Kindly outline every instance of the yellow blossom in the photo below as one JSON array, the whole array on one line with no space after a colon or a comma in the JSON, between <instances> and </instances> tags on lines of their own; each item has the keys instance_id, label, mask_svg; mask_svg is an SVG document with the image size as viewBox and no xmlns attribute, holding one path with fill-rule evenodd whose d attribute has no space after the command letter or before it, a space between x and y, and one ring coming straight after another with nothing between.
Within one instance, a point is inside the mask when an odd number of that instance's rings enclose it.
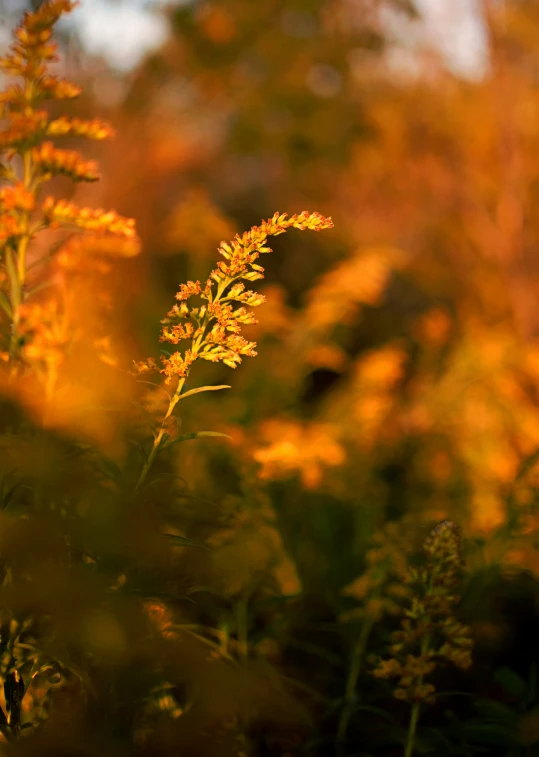
<instances>
[{"instance_id":1,"label":"yellow blossom","mask_svg":"<svg viewBox=\"0 0 539 757\"><path fill-rule=\"evenodd\" d=\"M242 326L256 323L254 316L245 306L256 307L264 302L264 296L245 288L243 281L252 281L263 278L263 268L254 262L261 254L271 252L271 248L266 246L267 237L280 235L290 228L317 230L332 228L332 220L315 213L303 212L288 218L286 214L275 213L273 217L241 235L237 235L231 243L222 242L217 250L226 262L220 260L203 287L200 281L191 281L180 285L176 298L183 306L173 308L164 320L160 340L175 344L184 339L192 339L192 346L182 355L177 352L170 356L161 358L163 365L161 372L165 377L165 382L170 383L174 377L185 380L193 363L198 359L222 363L234 369L240 363L243 356L256 356L256 343L245 340L240 334ZM208 304L189 309L185 304L193 296L198 296ZM184 324L175 324L176 319L190 321L190 328ZM234 309L233 302L241 304L239 308Z\"/></svg>"}]
</instances>

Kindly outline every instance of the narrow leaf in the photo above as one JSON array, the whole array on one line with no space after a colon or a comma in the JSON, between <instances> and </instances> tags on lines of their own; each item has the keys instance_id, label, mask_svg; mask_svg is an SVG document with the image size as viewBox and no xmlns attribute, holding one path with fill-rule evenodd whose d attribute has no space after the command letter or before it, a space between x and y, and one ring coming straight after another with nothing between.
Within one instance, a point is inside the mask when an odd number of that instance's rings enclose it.
<instances>
[{"instance_id":1,"label":"narrow leaf","mask_svg":"<svg viewBox=\"0 0 539 757\"><path fill-rule=\"evenodd\" d=\"M163 536L169 539L174 542L176 546L195 546L200 547L209 551L209 547L208 547L202 543L187 537L177 535L168 533L164 533Z\"/></svg>"},{"instance_id":2,"label":"narrow leaf","mask_svg":"<svg viewBox=\"0 0 539 757\"><path fill-rule=\"evenodd\" d=\"M521 697L525 689L526 684L522 678L513 670L507 667L497 669L494 676L495 681L508 693L516 697Z\"/></svg>"},{"instance_id":3,"label":"narrow leaf","mask_svg":"<svg viewBox=\"0 0 539 757\"><path fill-rule=\"evenodd\" d=\"M12 303L15 308L18 308L20 304L20 292L18 279L18 275L13 258L13 254L8 246L5 259L6 269L11 283L12 297Z\"/></svg>"},{"instance_id":4,"label":"narrow leaf","mask_svg":"<svg viewBox=\"0 0 539 757\"><path fill-rule=\"evenodd\" d=\"M4 311L10 320L13 318L13 314L10 301L4 291L0 291L0 306Z\"/></svg>"},{"instance_id":5,"label":"narrow leaf","mask_svg":"<svg viewBox=\"0 0 539 757\"><path fill-rule=\"evenodd\" d=\"M54 285L53 282L47 281L39 284L29 289L25 292L25 298L29 297L44 289L49 288ZM32 267L31 265L28 270Z\"/></svg>"},{"instance_id":6,"label":"narrow leaf","mask_svg":"<svg viewBox=\"0 0 539 757\"><path fill-rule=\"evenodd\" d=\"M202 437L222 437L232 439L229 435L223 433L210 431L203 431L201 432L194 432L189 434L185 434L178 437L174 439L168 441L160 446L160 451L173 445L178 443Z\"/></svg>"},{"instance_id":7,"label":"narrow leaf","mask_svg":"<svg viewBox=\"0 0 539 757\"><path fill-rule=\"evenodd\" d=\"M232 387L229 385L217 385L215 386L205 386L193 389L181 394L179 399L183 399L189 396L197 394L202 392L209 391L214 391Z\"/></svg>"}]
</instances>

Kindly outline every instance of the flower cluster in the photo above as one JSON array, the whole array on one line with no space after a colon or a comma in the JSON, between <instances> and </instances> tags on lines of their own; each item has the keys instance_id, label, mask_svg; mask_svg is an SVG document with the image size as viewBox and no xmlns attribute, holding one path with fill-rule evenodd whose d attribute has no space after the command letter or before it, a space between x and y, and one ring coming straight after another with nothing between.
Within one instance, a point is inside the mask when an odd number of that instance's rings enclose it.
<instances>
[{"instance_id":1,"label":"flower cluster","mask_svg":"<svg viewBox=\"0 0 539 757\"><path fill-rule=\"evenodd\" d=\"M120 216L114 211L76 207L73 203L49 197L40 203L41 185L62 174L75 182L93 182L99 179L97 162L85 159L78 151L57 148L51 139L71 135L100 140L113 136L113 129L100 119L82 119L63 116L52 118L44 106L50 99L67 99L77 97L82 90L76 85L50 74L47 69L49 63L57 59L56 46L51 40L53 26L63 13L70 12L76 5L70 0L47 0L34 12L26 12L7 55L0 59L0 72L19 79L18 83L10 84L0 96L0 116L4 122L0 134L0 175L5 185L0 188L0 264L4 269L0 282L2 308L12 322L9 358L22 358L34 364L41 349L31 303L27 303L28 289L26 259L29 247L38 232L46 228L58 228L83 231L57 246L56 267L62 273L93 270L103 272L108 270L108 264L102 260L103 256L131 257L139 252L140 246L133 220ZM59 346L49 333L46 339L47 345L54 343L55 360L44 361L56 365ZM49 306L54 310L57 301L52 298ZM40 303L35 312L46 305Z\"/></svg>"},{"instance_id":2,"label":"flower cluster","mask_svg":"<svg viewBox=\"0 0 539 757\"><path fill-rule=\"evenodd\" d=\"M70 178L74 181L85 181L90 182L97 181L100 177L96 161L88 161L82 158L78 152L73 150L65 150L56 148L52 142L44 142L39 147L35 147L32 152L32 157L33 161L42 173L44 179L48 179L58 175L64 175Z\"/></svg>"},{"instance_id":3,"label":"flower cluster","mask_svg":"<svg viewBox=\"0 0 539 757\"><path fill-rule=\"evenodd\" d=\"M49 123L47 129L47 135L52 136L61 136L71 134L78 136L83 136L91 139L100 140L106 139L114 136L114 130L109 124L99 119L85 120L77 118L70 119L66 117L62 117Z\"/></svg>"},{"instance_id":4,"label":"flower cluster","mask_svg":"<svg viewBox=\"0 0 539 757\"><path fill-rule=\"evenodd\" d=\"M413 591L411 607L405 611L400 630L392 634L392 643L389 649L392 655L391 659L381 661L372 673L379 678L399 678L398 682L393 695L412 704L433 702L435 687L423 681L443 660L452 662L461 669L470 668L472 641L469 628L455 619L455 607L459 597L455 592L462 564L459 529L450 521L444 521L431 531L424 544L425 564L418 568L409 568L405 580Z\"/></svg>"},{"instance_id":5,"label":"flower cluster","mask_svg":"<svg viewBox=\"0 0 539 757\"><path fill-rule=\"evenodd\" d=\"M359 602L359 606L342 614L341 619L345 621L359 619L377 622L385 615L399 615L401 607L398 601L409 596L410 590L403 580L407 572L410 523L407 517L398 522L389 522L373 534L370 546L365 555L365 570L358 578L342 590L342 594L353 598Z\"/></svg>"},{"instance_id":6,"label":"flower cluster","mask_svg":"<svg viewBox=\"0 0 539 757\"><path fill-rule=\"evenodd\" d=\"M247 341L240 334L242 326L257 323L253 313L245 307L256 307L264 302L264 296L245 288L244 280L250 282L263 278L264 269L255 262L261 253L272 252L266 244L267 237L280 235L290 228L318 231L333 227L332 220L317 213L304 212L290 217L276 212L272 218L236 237L230 244L222 242L217 251L226 259L218 263L203 287L199 281L182 284L176 298L180 304L173 307L162 322L163 327L159 341L176 345L183 340L191 340L191 347L183 353L175 352L169 357L162 357L163 367L160 372L166 377L164 382L169 383L176 377L183 379L188 375L191 366L198 358L213 362L221 361L233 369L240 363L243 356L255 356L256 343ZM136 364L136 371L143 373L157 369L154 361L146 361ZM202 306L190 308L187 303L195 295L208 302Z\"/></svg>"},{"instance_id":7,"label":"flower cluster","mask_svg":"<svg viewBox=\"0 0 539 757\"><path fill-rule=\"evenodd\" d=\"M247 444L246 455L250 455L259 465L258 476L264 480L281 480L298 473L306 489L315 489L320 486L329 468L337 468L343 464L346 458L346 452L338 437L335 425L320 423L300 423L288 418L276 418L263 422L257 429L257 436L261 442L253 449L252 443Z\"/></svg>"},{"instance_id":8,"label":"flower cluster","mask_svg":"<svg viewBox=\"0 0 539 757\"><path fill-rule=\"evenodd\" d=\"M107 212L101 209L80 208L73 203L63 200L55 201L53 197L48 197L43 204L44 221L50 226L72 226L94 232L106 232L131 239L136 236L134 219L126 218L119 215L113 210Z\"/></svg>"},{"instance_id":9,"label":"flower cluster","mask_svg":"<svg viewBox=\"0 0 539 757\"><path fill-rule=\"evenodd\" d=\"M23 348L23 355L26 361L45 364L49 370L53 369L56 375L59 366L64 360L64 349L70 338L70 333L61 312L59 302L50 299L43 303L24 304L21 306L22 324L21 335L25 337L25 344Z\"/></svg>"}]
</instances>

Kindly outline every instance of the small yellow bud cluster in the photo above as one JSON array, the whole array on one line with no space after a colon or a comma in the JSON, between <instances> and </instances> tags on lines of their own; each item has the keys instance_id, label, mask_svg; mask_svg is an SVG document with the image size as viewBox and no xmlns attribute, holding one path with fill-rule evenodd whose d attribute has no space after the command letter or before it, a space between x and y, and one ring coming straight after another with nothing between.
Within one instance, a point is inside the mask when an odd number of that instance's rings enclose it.
<instances>
[{"instance_id":1,"label":"small yellow bud cluster","mask_svg":"<svg viewBox=\"0 0 539 757\"><path fill-rule=\"evenodd\" d=\"M6 130L0 133L0 147L5 148L9 148L8 157L12 156L23 149L32 147L40 140L45 133L47 128L47 113L44 111L37 111L25 113L20 113L13 111L8 114L7 120L8 124Z\"/></svg>"},{"instance_id":2,"label":"small yellow bud cluster","mask_svg":"<svg viewBox=\"0 0 539 757\"><path fill-rule=\"evenodd\" d=\"M110 125L100 119L84 120L76 118L70 119L66 117L62 117L49 123L46 132L48 136L62 136L68 134L73 134L79 136L83 136L91 139L100 140L106 139L114 136L114 130Z\"/></svg>"},{"instance_id":3,"label":"small yellow bud cluster","mask_svg":"<svg viewBox=\"0 0 539 757\"><path fill-rule=\"evenodd\" d=\"M63 200L55 201L53 197L48 197L43 204L44 221L51 227L67 227L72 226L89 231L114 234L128 238L134 238L136 235L134 219L126 218L119 215L113 210L107 211L100 209L81 208L73 203Z\"/></svg>"},{"instance_id":4,"label":"small yellow bud cluster","mask_svg":"<svg viewBox=\"0 0 539 757\"><path fill-rule=\"evenodd\" d=\"M255 226L229 243L222 242L217 251L225 258L210 275L203 288L199 281L182 284L176 298L181 304L173 307L162 322L163 326L160 341L177 345L181 340L192 339L192 346L183 355L177 352L168 357L161 357L163 367L160 372L166 377L165 382L170 383L174 377L185 378L194 362L199 359L215 362L220 361L233 369L240 363L243 356L255 356L256 343L245 340L240 334L242 326L257 323L253 313L247 310L245 306L256 307L264 302L264 296L250 290L246 291L242 280L253 281L263 278L264 269L254 262L261 253L272 252L265 244L269 235L277 236L292 228L318 231L333 227L332 220L319 214L305 211L289 218L286 214L275 213L273 217L259 226ZM147 372L155 369L155 362L148 362L135 364L136 372ZM186 302L193 296L199 296L208 303L191 309ZM231 303L238 303L240 307L235 308Z\"/></svg>"},{"instance_id":5,"label":"small yellow bud cluster","mask_svg":"<svg viewBox=\"0 0 539 757\"><path fill-rule=\"evenodd\" d=\"M100 177L96 161L87 161L83 159L77 151L70 150L66 150L55 148L52 142L45 142L32 150L32 158L34 162L48 178L57 175L64 175L70 178L74 181L84 181L91 182L99 180Z\"/></svg>"},{"instance_id":6,"label":"small yellow bud cluster","mask_svg":"<svg viewBox=\"0 0 539 757\"><path fill-rule=\"evenodd\" d=\"M24 233L25 227L20 211L29 213L34 209L35 201L35 197L33 193L28 191L20 181L11 186L7 186L0 189L0 247L5 244L10 240Z\"/></svg>"},{"instance_id":7,"label":"small yellow bud cluster","mask_svg":"<svg viewBox=\"0 0 539 757\"><path fill-rule=\"evenodd\" d=\"M20 219L12 215L3 213L0 217L0 246L5 245L13 239L20 236L24 233L24 224Z\"/></svg>"},{"instance_id":8,"label":"small yellow bud cluster","mask_svg":"<svg viewBox=\"0 0 539 757\"><path fill-rule=\"evenodd\" d=\"M460 550L460 537L457 527L449 521L444 521L433 530L424 544L425 564L419 568L409 568L405 580L413 591L411 606L404 614L400 629L392 634L392 643L389 649L392 655L391 659L380 661L373 673L378 678L400 678L393 695L412 704L433 702L435 687L423 681L443 660L450 661L463 670L470 667L472 642L469 628L454 617L458 596L455 591L462 565Z\"/></svg>"},{"instance_id":9,"label":"small yellow bud cluster","mask_svg":"<svg viewBox=\"0 0 539 757\"><path fill-rule=\"evenodd\" d=\"M78 85L65 79L58 79L56 76L46 75L39 81L39 87L38 98L47 99L72 99L76 98L81 94L82 90Z\"/></svg>"}]
</instances>

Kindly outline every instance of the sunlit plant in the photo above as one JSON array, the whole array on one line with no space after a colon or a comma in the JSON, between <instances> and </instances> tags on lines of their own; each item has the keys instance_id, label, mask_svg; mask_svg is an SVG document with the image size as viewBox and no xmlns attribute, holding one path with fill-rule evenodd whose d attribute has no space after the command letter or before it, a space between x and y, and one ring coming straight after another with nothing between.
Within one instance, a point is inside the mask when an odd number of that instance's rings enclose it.
<instances>
[{"instance_id":1,"label":"sunlit plant","mask_svg":"<svg viewBox=\"0 0 539 757\"><path fill-rule=\"evenodd\" d=\"M102 140L113 136L113 128L99 119L87 119L51 114L47 104L78 97L81 91L77 85L52 73L49 66L57 60L57 47L51 40L53 27L63 14L71 12L76 4L70 0L48 0L35 11L25 14L8 53L0 60L0 70L12 81L0 95L0 116L3 122L0 134L0 303L3 315L0 356L8 369L8 383L15 388L28 376L38 380L47 409L53 402L75 340L83 343L86 337L74 299L74 279L79 287L88 273L108 273L110 257L132 257L141 251L133 219L120 216L116 211L83 207L54 194L55 185L46 193L48 183L62 176L76 183L98 181L98 165L75 150L58 147L55 141L66 136ZM179 400L193 394L222 387L203 387L182 392L193 364L200 359L236 368L244 356L254 356L256 344L241 336L241 327L257 322L249 308L262 304L264 296L246 288L244 283L263 278L263 268L255 262L261 253L270 252L266 238L282 234L290 228L317 230L332 228L332 219L306 211L290 217L279 213L218 248L223 258L203 286L199 281L181 284L176 303L163 321L160 340L175 347L182 341L190 342L188 349L164 354L160 367L153 359L136 364L135 375L161 372L169 401L164 417L159 419L135 488L144 482L158 453L174 441L166 431ZM38 692L50 688L63 666L40 650L39 620L14 618L11 610L5 608L0 644L0 684L5 688L6 712L0 711L0 731L8 738L17 737L22 727L22 703L33 681L44 679L33 696L35 723L46 716L45 700ZM96 335L85 345L107 364L118 367L106 333ZM81 550L83 564L95 564L95 558ZM109 590L114 591L126 581L123 573ZM54 234L52 244L45 232L67 231L61 238ZM191 298L199 297L202 303L191 305ZM3 501L8 502L11 490L6 490Z\"/></svg>"},{"instance_id":2,"label":"sunlit plant","mask_svg":"<svg viewBox=\"0 0 539 757\"><path fill-rule=\"evenodd\" d=\"M50 101L75 99L82 92L77 85L52 73L49 65L58 60L56 43L51 42L53 27L62 14L70 12L76 5L69 0L51 0L32 13L26 13L21 24L14 33L15 39L7 55L0 59L0 70L13 81L0 95L0 115L4 122L0 137L0 178L3 183L0 193L0 304L9 325L2 335L4 341L2 358L12 365L11 376L20 375L24 366L30 366L41 378L49 398L55 386L63 354L70 342L70 330L64 319L69 295L66 280L71 272L111 255L132 256L140 252L134 220L122 217L113 210L89 209L44 193L46 185L58 176L65 176L75 182L94 182L100 178L96 161L86 159L75 150L58 148L53 140L67 136L78 136L99 141L113 136L113 128L99 119L87 120L65 116L53 117L46 106ZM42 280L52 252L35 245L40 231L61 229L72 233L54 248L53 271L57 286L54 294L44 303L34 296L50 282Z\"/></svg>"},{"instance_id":3,"label":"sunlit plant","mask_svg":"<svg viewBox=\"0 0 539 757\"><path fill-rule=\"evenodd\" d=\"M160 341L176 346L183 340L191 343L183 353L178 350L169 355L161 355L161 369L153 358L134 364L137 374L147 374L159 371L165 377L164 384L174 384L174 393L169 396L169 404L161 424L155 434L152 446L138 480L137 487L142 484L157 454L164 449L170 438L165 429L180 399L199 392L227 388L228 386L205 386L181 393L194 362L199 359L214 362L222 362L229 367L236 368L245 356L256 356L256 343L248 341L240 334L243 326L257 323L255 315L246 308L260 306L266 298L253 290L246 290L243 281L251 282L263 278L264 268L255 262L260 254L272 252L266 244L268 236L276 236L286 232L289 228L318 231L333 227L332 220L317 213L303 212L288 218L286 214L275 213L272 218L236 237L230 244L222 242L218 250L225 260L219 262L203 286L199 281L182 284L176 296L177 302L163 320ZM200 306L190 307L187 302L197 295L204 303Z\"/></svg>"}]
</instances>

